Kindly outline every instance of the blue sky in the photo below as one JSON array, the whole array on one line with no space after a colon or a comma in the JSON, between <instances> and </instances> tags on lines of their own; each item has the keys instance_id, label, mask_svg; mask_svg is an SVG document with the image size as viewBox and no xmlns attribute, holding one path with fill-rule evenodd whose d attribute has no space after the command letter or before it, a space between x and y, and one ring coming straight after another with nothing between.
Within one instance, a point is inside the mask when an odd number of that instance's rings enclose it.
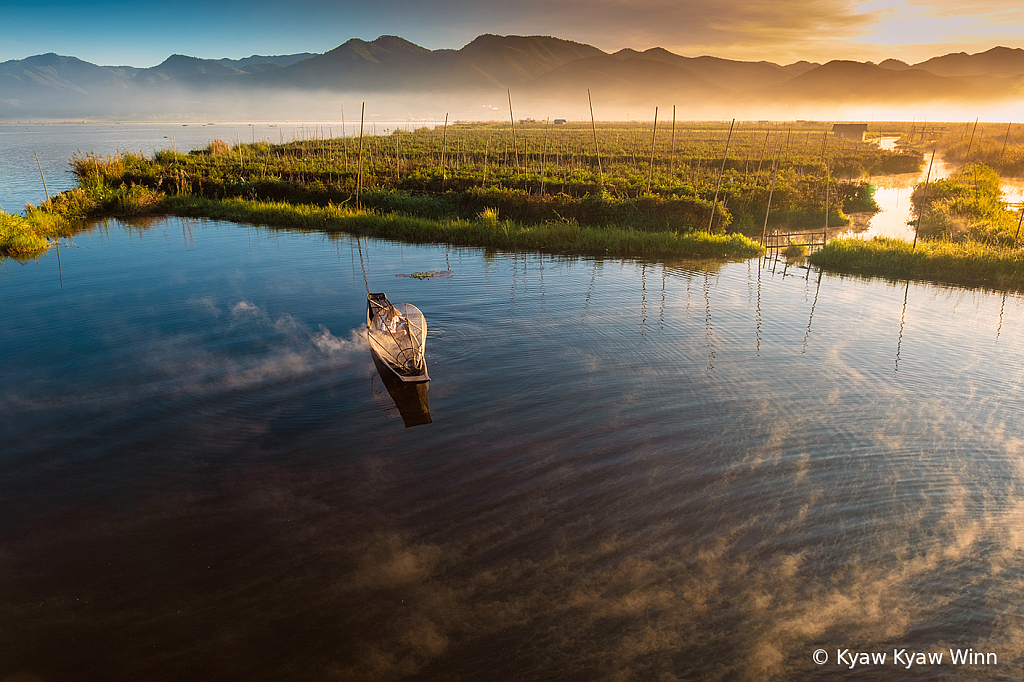
<instances>
[{"instance_id":1,"label":"blue sky","mask_svg":"<svg viewBox=\"0 0 1024 682\"><path fill-rule=\"evenodd\" d=\"M354 37L370 40L382 34L398 35L429 48L459 48L481 33L553 35L594 45L609 52L628 46L638 49L660 46L688 56L707 54L737 59L762 59L783 63L801 60L853 59L878 61L891 56L911 63L954 51L980 52L996 45L1024 48L1024 9L1018 0L977 0L967 3L944 0L698 0L589 0L501 2L470 0L387 0L379 3L300 0L286 5L259 0L200 1L184 0L175 3L87 2L72 0L0 0L5 35L0 47L0 62L48 52L74 56L103 65L155 66L174 52L207 58L327 51Z\"/></svg>"}]
</instances>

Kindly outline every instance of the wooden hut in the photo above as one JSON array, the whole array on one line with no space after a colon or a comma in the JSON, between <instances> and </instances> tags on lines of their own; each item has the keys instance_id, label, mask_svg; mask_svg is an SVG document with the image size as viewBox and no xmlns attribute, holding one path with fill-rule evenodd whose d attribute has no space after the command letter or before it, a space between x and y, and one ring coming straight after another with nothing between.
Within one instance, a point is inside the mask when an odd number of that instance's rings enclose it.
<instances>
[{"instance_id":1,"label":"wooden hut","mask_svg":"<svg viewBox=\"0 0 1024 682\"><path fill-rule=\"evenodd\" d=\"M835 137L839 138L863 141L867 128L867 124L835 123L832 130Z\"/></svg>"}]
</instances>

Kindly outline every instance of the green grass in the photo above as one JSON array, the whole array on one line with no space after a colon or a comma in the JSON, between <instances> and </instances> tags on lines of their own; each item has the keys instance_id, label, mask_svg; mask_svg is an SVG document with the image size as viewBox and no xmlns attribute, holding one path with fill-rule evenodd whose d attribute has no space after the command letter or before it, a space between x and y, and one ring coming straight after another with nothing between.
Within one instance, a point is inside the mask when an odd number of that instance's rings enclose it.
<instances>
[{"instance_id":1,"label":"green grass","mask_svg":"<svg viewBox=\"0 0 1024 682\"><path fill-rule=\"evenodd\" d=\"M334 205L323 206L232 198L219 200L188 196L175 196L166 198L165 207L177 215L201 217L282 227L335 231L413 242L435 242L513 250L532 250L565 253L657 258L680 257L729 259L746 259L763 253L761 247L742 235L713 235L699 232L689 233L639 231L626 227L607 226L598 228L581 226L571 222L551 222L539 224L524 224L509 220L498 220L495 214L486 213L473 219L450 218L430 219L393 213L386 214Z\"/></svg>"},{"instance_id":2,"label":"green grass","mask_svg":"<svg viewBox=\"0 0 1024 682\"><path fill-rule=\"evenodd\" d=\"M975 241L954 242L946 241L919 241L915 249L908 241L875 237L871 240L857 239L840 239L832 241L809 257L811 263L826 270L903 279L913 279L1007 290L1024 291L1024 246L1005 246L986 244Z\"/></svg>"},{"instance_id":3,"label":"green grass","mask_svg":"<svg viewBox=\"0 0 1024 682\"><path fill-rule=\"evenodd\" d=\"M25 216L0 212L0 256L21 259L34 257L42 253L52 245L52 240L62 236L68 236L73 233L73 223L60 213L30 207Z\"/></svg>"},{"instance_id":4,"label":"green grass","mask_svg":"<svg viewBox=\"0 0 1024 682\"><path fill-rule=\"evenodd\" d=\"M722 159L729 127L718 123L679 123L674 134L664 122L658 129L651 159L651 123L608 123L598 126L600 165L590 125L549 125L534 122L518 126L514 139L507 124L452 124L446 130L425 128L364 137L361 164L355 139L324 137L286 142L231 145L217 139L206 148L185 154L164 150L151 157L127 153L113 157L77 156L71 163L83 184L94 179L107 185L134 184L164 192L218 198L237 197L316 204L355 202L356 187L361 187L358 204L384 212L401 212L422 217L471 219L488 208L498 209L503 217L527 224L571 219L585 226L613 225L657 232L707 230L714 205L713 232L739 231L759 235L774 175L771 222L796 227L820 224L828 197L831 225L848 224L845 212L877 210L865 174L918 170L922 157L917 151L885 151L872 144L824 137L828 126L740 124L732 135L727 158Z\"/></svg>"},{"instance_id":5,"label":"green grass","mask_svg":"<svg viewBox=\"0 0 1024 682\"><path fill-rule=\"evenodd\" d=\"M949 178L933 182L928 185L926 198L924 184L918 185L913 194L912 198L917 214L924 213L919 234L920 238L935 239L955 242L971 241L1008 246L1015 242L1019 211L1011 211L1002 200L1001 178L994 170L982 164L969 164Z\"/></svg>"},{"instance_id":6,"label":"green grass","mask_svg":"<svg viewBox=\"0 0 1024 682\"><path fill-rule=\"evenodd\" d=\"M165 210L164 193L141 185L109 185L95 178L91 178L82 186L60 193L37 207L28 204L25 216L0 212L0 256L23 258L40 254L52 245L51 239L61 236L70 236L90 218L105 216L138 216Z\"/></svg>"}]
</instances>

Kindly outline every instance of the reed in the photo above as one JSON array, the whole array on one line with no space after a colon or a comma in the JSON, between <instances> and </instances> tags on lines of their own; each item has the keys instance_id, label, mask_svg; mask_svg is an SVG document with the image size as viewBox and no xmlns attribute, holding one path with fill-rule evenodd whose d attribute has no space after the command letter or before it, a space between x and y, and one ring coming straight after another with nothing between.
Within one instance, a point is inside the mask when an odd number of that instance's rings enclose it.
<instances>
[{"instance_id":1,"label":"reed","mask_svg":"<svg viewBox=\"0 0 1024 682\"><path fill-rule=\"evenodd\" d=\"M19 258L31 257L43 252L51 246L50 239L58 234L60 226L59 221L52 216L38 213L25 216L0 212L0 256Z\"/></svg>"},{"instance_id":2,"label":"reed","mask_svg":"<svg viewBox=\"0 0 1024 682\"><path fill-rule=\"evenodd\" d=\"M972 240L953 242L945 240L931 240L919 242L916 248L906 241L876 237L872 240L856 239L839 239L830 241L826 246L810 255L809 262L826 270L864 275L875 275L898 279L912 279L1016 291L1024 291L1024 248L986 244Z\"/></svg>"}]
</instances>

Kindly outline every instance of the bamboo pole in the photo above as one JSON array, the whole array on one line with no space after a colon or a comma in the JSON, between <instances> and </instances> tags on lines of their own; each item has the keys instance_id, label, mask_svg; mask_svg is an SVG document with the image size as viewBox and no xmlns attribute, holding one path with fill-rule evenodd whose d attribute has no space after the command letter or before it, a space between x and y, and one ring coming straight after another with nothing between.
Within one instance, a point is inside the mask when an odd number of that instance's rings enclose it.
<instances>
[{"instance_id":1,"label":"bamboo pole","mask_svg":"<svg viewBox=\"0 0 1024 682\"><path fill-rule=\"evenodd\" d=\"M676 117L676 105L673 105L673 115L671 133L670 149L671 161L671 172L674 176L675 162L675 139Z\"/></svg>"},{"instance_id":2,"label":"bamboo pole","mask_svg":"<svg viewBox=\"0 0 1024 682\"><path fill-rule=\"evenodd\" d=\"M510 114L510 118L512 129L512 144L517 172L521 170L519 160L516 139L514 118L512 104L511 102L510 89L507 89Z\"/></svg>"},{"instance_id":3,"label":"bamboo pole","mask_svg":"<svg viewBox=\"0 0 1024 682\"><path fill-rule=\"evenodd\" d=\"M1022 223L1024 223L1024 205L1022 205L1021 210L1021 217L1019 221L1017 230L1015 234L1014 245L1016 245L1017 239L1019 235L1021 228Z\"/></svg>"},{"instance_id":4,"label":"bamboo pole","mask_svg":"<svg viewBox=\"0 0 1024 682\"><path fill-rule=\"evenodd\" d=\"M360 209L360 197L362 186L363 152L363 132L365 108L365 103L363 101L361 110L358 158L357 181L356 188L356 209Z\"/></svg>"},{"instance_id":5,"label":"bamboo pole","mask_svg":"<svg viewBox=\"0 0 1024 682\"><path fill-rule=\"evenodd\" d=\"M485 154L483 173L483 181L485 188L487 181L488 164L489 156L489 151L491 143L492 134L489 134L486 145Z\"/></svg>"},{"instance_id":6,"label":"bamboo pole","mask_svg":"<svg viewBox=\"0 0 1024 682\"><path fill-rule=\"evenodd\" d=\"M652 136L651 150L649 171L647 187L647 193L650 194L653 173L653 169L655 154L656 133L657 129L658 107L656 107L655 110L654 120Z\"/></svg>"},{"instance_id":7,"label":"bamboo pole","mask_svg":"<svg viewBox=\"0 0 1024 682\"><path fill-rule=\"evenodd\" d=\"M773 168L772 179L767 204L764 224L762 233L761 244L763 246L765 245L767 226L769 218L769 213L778 171L782 150L782 145L780 144Z\"/></svg>"},{"instance_id":8,"label":"bamboo pole","mask_svg":"<svg viewBox=\"0 0 1024 682\"><path fill-rule=\"evenodd\" d=\"M45 182L45 178L41 168L41 164L39 160L37 152L33 150L37 163L37 167L39 171L45 194L48 202L50 202L50 196ZM58 261L59 276L61 288L63 288L62 269L59 248L59 234L55 239L56 250Z\"/></svg>"},{"instance_id":9,"label":"bamboo pole","mask_svg":"<svg viewBox=\"0 0 1024 682\"><path fill-rule=\"evenodd\" d=\"M50 200L50 196L45 182L45 178L43 174L37 152L33 149L37 164L44 189L44 192L46 196L48 203Z\"/></svg>"},{"instance_id":10,"label":"bamboo pole","mask_svg":"<svg viewBox=\"0 0 1024 682\"><path fill-rule=\"evenodd\" d=\"M349 160L348 157L348 152L347 137L345 129L345 123L344 108L342 104L341 109L341 114L343 127L342 128L343 154L344 158L345 170L347 173L348 169Z\"/></svg>"},{"instance_id":11,"label":"bamboo pole","mask_svg":"<svg viewBox=\"0 0 1024 682\"><path fill-rule=\"evenodd\" d=\"M928 185L933 162L934 162L935 150L933 149L925 184L923 192L922 201L917 224L915 228L915 236L913 242L912 248L916 249L916 244L922 219L926 206L926 200Z\"/></svg>"},{"instance_id":12,"label":"bamboo pole","mask_svg":"<svg viewBox=\"0 0 1024 682\"><path fill-rule=\"evenodd\" d=\"M604 183L603 178L603 170L601 164L601 160L597 134L596 131L596 124L594 114L590 89L588 87L588 100L590 107L595 148L599 169L600 184L603 188Z\"/></svg>"},{"instance_id":13,"label":"bamboo pole","mask_svg":"<svg viewBox=\"0 0 1024 682\"><path fill-rule=\"evenodd\" d=\"M721 167L716 186L716 190L713 202L710 219L709 218L708 234L712 231L714 217L717 206L717 201L720 189L722 177L724 173L725 166L734 126L735 122L734 118L731 124L729 133L726 144Z\"/></svg>"},{"instance_id":14,"label":"bamboo pole","mask_svg":"<svg viewBox=\"0 0 1024 682\"><path fill-rule=\"evenodd\" d=\"M825 181L824 204L824 229L826 233L828 228L829 210L829 189L830 172L827 165L825 167Z\"/></svg>"},{"instance_id":15,"label":"bamboo pole","mask_svg":"<svg viewBox=\"0 0 1024 682\"><path fill-rule=\"evenodd\" d=\"M545 127L544 148L541 157L541 184L540 193L543 197L544 193L546 174L546 168L550 122L548 118Z\"/></svg>"},{"instance_id":16,"label":"bamboo pole","mask_svg":"<svg viewBox=\"0 0 1024 682\"><path fill-rule=\"evenodd\" d=\"M443 137L440 158L440 162L442 174L442 193L445 189L446 173L445 160L446 144L448 113L446 112L445 120L443 130Z\"/></svg>"},{"instance_id":17,"label":"bamboo pole","mask_svg":"<svg viewBox=\"0 0 1024 682\"><path fill-rule=\"evenodd\" d=\"M964 162L961 168L961 172L965 168L969 160L969 157L972 146L975 133L977 129L978 123L978 119L977 117L972 131L969 142L965 156Z\"/></svg>"},{"instance_id":18,"label":"bamboo pole","mask_svg":"<svg viewBox=\"0 0 1024 682\"><path fill-rule=\"evenodd\" d=\"M1000 163L1004 156L1012 123L1009 123L1007 129L1006 134L1004 138L1004 143L999 159Z\"/></svg>"}]
</instances>

